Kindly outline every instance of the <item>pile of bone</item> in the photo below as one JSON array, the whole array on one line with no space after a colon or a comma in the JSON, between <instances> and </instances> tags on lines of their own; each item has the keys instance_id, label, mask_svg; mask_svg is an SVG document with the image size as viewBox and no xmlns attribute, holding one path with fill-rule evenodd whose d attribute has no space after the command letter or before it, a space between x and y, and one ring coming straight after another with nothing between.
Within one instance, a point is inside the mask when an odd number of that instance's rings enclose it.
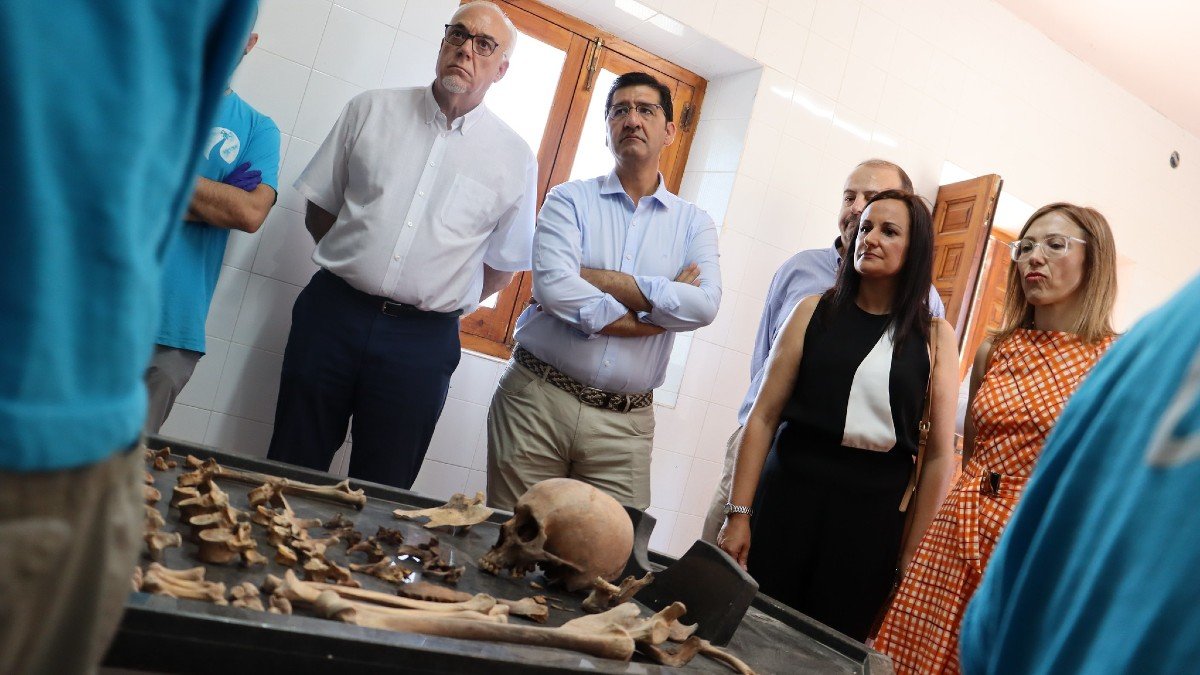
<instances>
[{"instance_id":1,"label":"pile of bone","mask_svg":"<svg viewBox=\"0 0 1200 675\"><path fill-rule=\"evenodd\" d=\"M255 512L251 519L266 529L268 543L275 547L275 561L286 567L299 567L309 581L326 582L358 588L360 583L353 579L350 570L329 559L326 555L327 549L341 541L336 534L314 539L307 530L321 526L321 520L298 518L285 497L279 483L267 482L249 492L249 502Z\"/></svg>"},{"instance_id":2,"label":"pile of bone","mask_svg":"<svg viewBox=\"0 0 1200 675\"><path fill-rule=\"evenodd\" d=\"M161 494L154 486L155 480L153 475L147 471L144 476L144 503L145 512L143 537L147 547L147 554L153 561L161 562L164 548L181 546L182 538L178 532L165 532L161 530L165 520L155 504L161 499ZM156 453L149 450L145 451L147 461L158 471L164 471L175 467L176 463L170 459L169 449L164 449Z\"/></svg>"},{"instance_id":3,"label":"pile of bone","mask_svg":"<svg viewBox=\"0 0 1200 675\"><path fill-rule=\"evenodd\" d=\"M238 559L246 566L263 565L267 559L258 552L256 543L251 536L251 528L248 514L232 506L229 501L229 496L216 484L214 472L190 455L185 462L193 470L179 474L170 505L179 510L180 520L190 528L188 539L198 544L197 557L203 562L215 564L226 564Z\"/></svg>"}]
</instances>

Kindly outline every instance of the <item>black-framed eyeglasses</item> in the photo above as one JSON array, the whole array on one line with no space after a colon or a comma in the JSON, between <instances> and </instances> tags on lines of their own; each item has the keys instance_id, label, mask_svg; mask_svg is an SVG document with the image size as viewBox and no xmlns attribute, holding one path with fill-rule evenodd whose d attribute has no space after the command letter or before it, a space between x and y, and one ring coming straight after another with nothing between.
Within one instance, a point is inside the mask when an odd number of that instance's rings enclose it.
<instances>
[{"instance_id":1,"label":"black-framed eyeglasses","mask_svg":"<svg viewBox=\"0 0 1200 675\"><path fill-rule=\"evenodd\" d=\"M445 30L444 41L453 46L461 46L468 40L472 40L472 49L479 56L487 57L493 54L499 45L495 40L485 35L475 35L471 34L458 24L445 24Z\"/></svg>"},{"instance_id":2,"label":"black-framed eyeglasses","mask_svg":"<svg viewBox=\"0 0 1200 675\"><path fill-rule=\"evenodd\" d=\"M1071 241L1085 246L1088 241L1067 235L1054 234L1046 237L1040 242L1028 238L1015 241L1008 244L1011 252L1011 257L1014 262L1021 262L1031 257L1036 249L1040 248L1044 257L1048 259L1054 259L1064 256L1070 249Z\"/></svg>"},{"instance_id":3,"label":"black-framed eyeglasses","mask_svg":"<svg viewBox=\"0 0 1200 675\"><path fill-rule=\"evenodd\" d=\"M608 120L620 120L625 118L632 111L636 112L638 116L644 119L653 118L659 110L663 110L663 105L652 103L637 103L632 105L626 104L614 104L609 107L607 113Z\"/></svg>"}]
</instances>

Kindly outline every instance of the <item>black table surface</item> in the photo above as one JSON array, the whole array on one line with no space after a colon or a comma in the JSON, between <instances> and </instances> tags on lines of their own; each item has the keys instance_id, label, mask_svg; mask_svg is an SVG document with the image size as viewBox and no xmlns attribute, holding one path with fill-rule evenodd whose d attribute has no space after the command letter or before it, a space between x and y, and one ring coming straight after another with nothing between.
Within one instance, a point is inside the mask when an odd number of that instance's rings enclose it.
<instances>
[{"instance_id":1,"label":"black table surface","mask_svg":"<svg viewBox=\"0 0 1200 675\"><path fill-rule=\"evenodd\" d=\"M463 640L365 628L318 617L299 607L289 616L135 592L130 594L120 629L104 663L110 666L164 672L322 672L505 673L570 672L658 674L731 672L724 664L698 656L684 669L659 666L636 654L630 663L550 648ZM383 526L403 531L406 543L419 544L435 536L445 557L467 569L455 588L514 600L540 593L552 603L547 626L556 626L583 615L579 608L582 597L550 588L533 588L530 583L545 581L539 572L521 579L495 576L480 571L476 562L496 541L500 525L511 515L498 511L489 521L469 528L427 530L419 523L393 517L395 508L424 508L444 503L418 494L368 482L352 481L352 487L364 489L369 497L364 510L291 495L287 497L298 517L328 519L339 512L367 537ZM889 659L759 593L727 648L759 673L892 673ZM168 506L177 475L184 470L183 456L214 457L221 465L320 484L338 482L328 474L162 438L149 439L151 449L169 445L180 466L165 472L150 470L163 497L156 505L167 521L162 530L187 532L178 520L178 511ZM254 525L253 532L269 562L260 567L206 565L206 579L225 583L228 589L247 580L260 587L269 573L282 577L286 569L276 564L262 528ZM195 557L196 545L185 540L182 548L166 548L163 564L174 569L201 566ZM233 506L248 511L247 492L255 486L219 479ZM344 545L330 546L325 555L339 564L367 562L362 554L346 554ZM392 594L396 587L373 576L354 574L363 587ZM673 559L652 552L651 561L657 566L668 566ZM414 580L420 580L420 565L411 565ZM321 527L309 531L315 539L324 536ZM517 616L510 623L536 625Z\"/></svg>"}]
</instances>

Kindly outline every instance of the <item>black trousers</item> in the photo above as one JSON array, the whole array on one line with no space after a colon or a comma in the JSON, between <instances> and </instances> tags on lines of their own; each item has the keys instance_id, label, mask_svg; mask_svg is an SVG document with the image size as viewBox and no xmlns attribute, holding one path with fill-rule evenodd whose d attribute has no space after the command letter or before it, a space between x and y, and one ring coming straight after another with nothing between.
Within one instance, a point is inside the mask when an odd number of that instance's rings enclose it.
<instances>
[{"instance_id":1,"label":"black trousers","mask_svg":"<svg viewBox=\"0 0 1200 675\"><path fill-rule=\"evenodd\" d=\"M788 447L788 434L781 431L767 459L756 495L747 571L758 581L762 592L808 616L855 639L865 641L872 623L892 586L905 516L898 508L911 468L911 459L894 455L840 447L815 449Z\"/></svg>"},{"instance_id":2,"label":"black trousers","mask_svg":"<svg viewBox=\"0 0 1200 675\"><path fill-rule=\"evenodd\" d=\"M382 299L360 292L330 272L321 269L298 296L293 309L291 329L284 356L275 422L268 458L326 471L344 439L352 419L349 476L408 489L415 481L448 393L449 381L461 357L457 316L414 311L394 315L382 313Z\"/></svg>"}]
</instances>

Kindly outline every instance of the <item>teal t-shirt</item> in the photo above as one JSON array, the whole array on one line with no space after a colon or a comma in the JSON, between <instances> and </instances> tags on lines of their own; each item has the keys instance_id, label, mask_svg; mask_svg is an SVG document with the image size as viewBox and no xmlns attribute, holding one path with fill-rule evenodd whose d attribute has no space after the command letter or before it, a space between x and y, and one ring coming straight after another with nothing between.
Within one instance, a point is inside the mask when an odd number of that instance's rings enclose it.
<instances>
[{"instance_id":1,"label":"teal t-shirt","mask_svg":"<svg viewBox=\"0 0 1200 675\"><path fill-rule=\"evenodd\" d=\"M58 470L98 463L137 440L148 401L142 378L153 348L160 307L159 281L163 256L191 192L196 164L231 73L245 45L256 3L240 0L143 1L139 0L58 0L54 2L0 1L0 127L4 132L5 159L0 165L6 237L0 275L0 471Z\"/></svg>"},{"instance_id":2,"label":"teal t-shirt","mask_svg":"<svg viewBox=\"0 0 1200 675\"><path fill-rule=\"evenodd\" d=\"M156 344L205 353L205 322L220 272L229 233L229 229L198 222L184 221L167 249L162 282L162 310ZM216 120L205 143L198 175L219 182L243 163L249 162L252 169L261 171L262 183L277 191L279 160L280 132L273 121L253 108L235 93L231 92L223 96Z\"/></svg>"},{"instance_id":3,"label":"teal t-shirt","mask_svg":"<svg viewBox=\"0 0 1200 675\"><path fill-rule=\"evenodd\" d=\"M1068 403L1048 441L1029 485L990 561L983 580L963 618L960 649L964 674L1136 673L1141 674L1195 673L1200 667L1200 525L1200 283L1197 277L1167 304L1142 320L1107 352Z\"/></svg>"}]
</instances>

